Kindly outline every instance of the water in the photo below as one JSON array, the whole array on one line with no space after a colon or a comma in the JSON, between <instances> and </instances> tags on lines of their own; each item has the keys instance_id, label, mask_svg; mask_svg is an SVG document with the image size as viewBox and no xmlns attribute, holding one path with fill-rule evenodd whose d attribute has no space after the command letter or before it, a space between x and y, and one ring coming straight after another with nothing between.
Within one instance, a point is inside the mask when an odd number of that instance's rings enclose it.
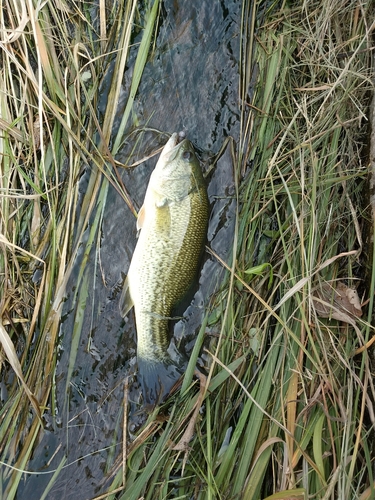
<instances>
[{"instance_id":1,"label":"water","mask_svg":"<svg viewBox=\"0 0 375 500\"><path fill-rule=\"evenodd\" d=\"M26 477L20 486L18 498L39 499L52 475L42 473L56 469L65 455L67 460L47 498L78 499L91 498L106 491L103 482L109 455L117 456L122 446L123 391L125 377L136 371L136 337L133 313L125 320L121 318L118 308L121 281L127 271L136 240L135 218L116 191L110 187L100 237L100 262L93 258L89 261L88 306L70 307L75 285L73 273L61 328L61 347L56 378L56 420L47 416L47 429L36 449L28 469L43 472ZM153 56L146 66L135 102L135 110L140 126L169 133L184 130L195 146L205 169L209 168L210 160L220 149L228 136L239 137L238 95L241 2L203 0L199 2L182 2L164 0L161 22ZM232 158L228 146L208 179L208 190L211 206L211 216L208 234L208 246L230 265L236 206ZM222 266L206 252L195 299L184 314L185 319L175 325L175 339L188 354L205 309L222 278ZM142 205L149 176L156 162L155 157L136 168L122 172L123 182L132 195L136 209ZM125 136L124 146L116 159L125 163L136 136L138 140L137 153L147 151L166 142L167 137L151 131L144 134ZM135 409L139 398L139 388L135 376L130 379L130 399ZM73 338L74 324L83 319L84 332L80 338ZM68 401L63 400L69 364L72 370ZM76 359L70 359L71 345L78 345ZM124 79L124 97L129 83L129 72ZM120 124L122 100L119 101L119 117L114 129ZM85 176L80 181L83 189L87 180ZM137 426L136 416L129 425ZM102 88L103 103L106 91ZM76 263L78 271L81 256Z\"/></svg>"}]
</instances>

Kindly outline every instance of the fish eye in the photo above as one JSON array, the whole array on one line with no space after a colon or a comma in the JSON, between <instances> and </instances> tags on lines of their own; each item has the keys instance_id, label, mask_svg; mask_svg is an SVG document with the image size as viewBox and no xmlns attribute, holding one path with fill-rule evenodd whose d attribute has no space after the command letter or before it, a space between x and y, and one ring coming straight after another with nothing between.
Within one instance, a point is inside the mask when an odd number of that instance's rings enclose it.
<instances>
[{"instance_id":1,"label":"fish eye","mask_svg":"<svg viewBox=\"0 0 375 500\"><path fill-rule=\"evenodd\" d=\"M183 156L182 154L183 159L187 161L191 160L192 156L192 153L189 151L184 151Z\"/></svg>"}]
</instances>

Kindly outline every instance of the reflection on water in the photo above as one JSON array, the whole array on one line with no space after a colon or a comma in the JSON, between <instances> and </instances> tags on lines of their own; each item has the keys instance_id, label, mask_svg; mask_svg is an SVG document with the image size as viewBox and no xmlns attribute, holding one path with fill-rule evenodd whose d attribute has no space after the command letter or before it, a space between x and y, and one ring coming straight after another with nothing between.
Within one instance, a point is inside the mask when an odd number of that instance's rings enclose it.
<instances>
[{"instance_id":1,"label":"reflection on water","mask_svg":"<svg viewBox=\"0 0 375 500\"><path fill-rule=\"evenodd\" d=\"M100 239L100 262L91 255L87 306L78 305L73 309L71 302L74 291L74 273L72 277L61 329L61 348L56 379L56 420L47 415L47 429L34 454L29 470L53 470L67 457L66 465L47 498L76 499L79 490L79 498L90 498L100 493L109 455L116 456L122 448L122 406L125 376L136 372L136 342L133 313L124 321L117 310L122 278L127 271L136 240L135 219L117 192L109 189ZM154 52L144 71L140 91L135 101L135 112L140 128L147 126L150 132L138 134L127 132L118 161L126 163L136 143L135 155L139 157L167 141L167 137L150 129L171 133L183 129L194 144L206 169L210 159L218 152L227 136L239 137L238 97L239 57L241 3L236 1L216 2L209 0L198 2L163 1L163 3L161 23ZM230 261L235 212L233 166L229 148L227 148L209 178L208 190L211 206L211 215L207 244L226 262ZM195 298L184 314L184 320L177 323L174 330L175 342L188 354L192 350L194 338L203 318L204 310L222 277L222 266L206 253ZM123 181L137 208L142 204L149 176L156 161L154 157L133 170L123 170ZM39 474L27 477L20 487L19 498L39 499L52 476ZM129 397L132 411L138 409L139 389L135 375L131 380ZM79 338L73 338L74 324L80 321L84 324L84 334ZM63 400L68 369L72 372L68 401ZM71 344L78 346L76 359L70 359ZM130 79L130 70L124 81L124 99ZM123 103L120 99L117 128L120 120ZM84 190L85 174L80 181ZM78 255L77 270L82 257ZM103 102L106 92L102 88Z\"/></svg>"}]
</instances>

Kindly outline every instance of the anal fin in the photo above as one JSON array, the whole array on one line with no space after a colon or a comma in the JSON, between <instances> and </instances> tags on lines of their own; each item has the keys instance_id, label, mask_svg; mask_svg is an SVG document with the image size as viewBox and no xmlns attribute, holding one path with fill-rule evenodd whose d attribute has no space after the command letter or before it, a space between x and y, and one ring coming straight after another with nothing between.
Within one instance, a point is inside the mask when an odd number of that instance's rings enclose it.
<instances>
[{"instance_id":1,"label":"anal fin","mask_svg":"<svg viewBox=\"0 0 375 500\"><path fill-rule=\"evenodd\" d=\"M124 283L120 299L119 304L120 313L122 317L125 317L133 306L134 305L130 295L128 277L126 277Z\"/></svg>"}]
</instances>

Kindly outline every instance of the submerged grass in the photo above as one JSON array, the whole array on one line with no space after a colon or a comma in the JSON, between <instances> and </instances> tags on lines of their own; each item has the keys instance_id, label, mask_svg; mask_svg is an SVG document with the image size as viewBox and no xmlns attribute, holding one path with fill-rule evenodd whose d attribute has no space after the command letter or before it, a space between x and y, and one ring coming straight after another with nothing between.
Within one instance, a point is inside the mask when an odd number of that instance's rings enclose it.
<instances>
[{"instance_id":1,"label":"submerged grass","mask_svg":"<svg viewBox=\"0 0 375 500\"><path fill-rule=\"evenodd\" d=\"M365 196L368 171L366 156L367 113L373 85L371 50L373 6L356 0L306 0L300 3L243 1L240 94L241 134L231 152L236 169L238 212L232 262L226 264L228 275L202 326L198 343L203 343L206 331L220 330L219 348L209 353L212 360L206 385L198 392L191 376L199 350L195 349L182 387L168 409L155 410L142 431L110 468L103 498L114 499L164 498L333 499L373 498L375 488L372 468L374 411L373 358L370 348L363 348L374 336L374 268L366 268L371 253L362 237L368 214ZM1 171L0 338L5 356L2 360L2 387L8 391L0 412L0 455L4 498L16 498L18 485L41 431L40 419L29 403L37 400L41 413L52 398L58 332L65 289L84 232L91 221L76 286L77 313L66 384L68 388L82 329L81 314L88 301L87 259L96 242L110 181L117 187L132 210L131 202L116 173L114 161L142 74L157 19L159 2L150 2L135 63L130 96L118 134L109 146L121 83L130 48L130 38L138 11L138 2L115 2L107 12L99 2L98 19L92 20L89 8L62 1L55 8L50 1L38 6L13 0L4 2L1 11ZM98 86L111 56L116 68L101 126L96 117ZM83 164L92 166L89 184L78 211L78 180ZM205 398L190 442L181 441L196 406ZM364 307L362 317L353 290L357 287ZM31 394L27 400L21 383L20 370ZM59 476L57 469L48 487Z\"/></svg>"}]
</instances>

